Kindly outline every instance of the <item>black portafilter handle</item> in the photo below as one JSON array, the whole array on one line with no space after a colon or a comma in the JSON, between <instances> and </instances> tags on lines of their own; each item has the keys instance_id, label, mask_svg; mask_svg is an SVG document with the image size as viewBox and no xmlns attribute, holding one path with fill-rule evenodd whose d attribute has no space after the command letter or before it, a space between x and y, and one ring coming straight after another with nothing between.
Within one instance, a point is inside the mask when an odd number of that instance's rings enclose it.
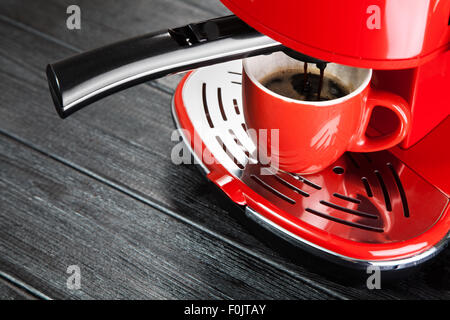
<instances>
[{"instance_id":1,"label":"black portafilter handle","mask_svg":"<svg viewBox=\"0 0 450 320\"><path fill-rule=\"evenodd\" d=\"M65 118L80 109L100 99L113 93L146 81L208 65L261 54L266 54L282 50L295 58L297 53L283 46L278 42L258 32L233 15L231 15L164 31L143 35L73 56L64 60L48 65L46 71L50 90L56 109L61 118ZM298 58L308 62L320 63L323 61L299 54Z\"/></svg>"}]
</instances>

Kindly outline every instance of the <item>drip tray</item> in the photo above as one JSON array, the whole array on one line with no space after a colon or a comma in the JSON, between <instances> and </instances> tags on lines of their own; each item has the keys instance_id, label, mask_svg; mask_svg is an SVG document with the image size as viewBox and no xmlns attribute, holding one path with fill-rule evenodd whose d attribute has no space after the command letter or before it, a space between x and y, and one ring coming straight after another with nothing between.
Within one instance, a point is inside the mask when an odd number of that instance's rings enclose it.
<instances>
[{"instance_id":1,"label":"drip tray","mask_svg":"<svg viewBox=\"0 0 450 320\"><path fill-rule=\"evenodd\" d=\"M370 154L347 153L330 167L317 174L305 177L294 174L280 172L273 175L258 175L261 168L256 165L246 166L240 179L252 189L270 202L291 215L313 226L343 238L364 243L385 243L401 241L413 238L423 233L438 220L447 204L447 198L439 191L418 176L388 152L378 152Z\"/></svg>"},{"instance_id":2,"label":"drip tray","mask_svg":"<svg viewBox=\"0 0 450 320\"><path fill-rule=\"evenodd\" d=\"M174 98L174 116L177 126L182 129L182 135L197 161L211 179L235 202L245 206L264 220L294 238L300 239L319 250L346 260L399 267L404 261L417 265L417 256L422 261L434 255L447 242L448 225L448 197L387 151L372 153L347 153L322 172L307 177L281 171L271 175L261 175L262 167L255 159L256 148L247 132L242 109L241 61L234 61L204 68L191 73L182 80ZM205 161L205 150L211 154L214 161ZM194 139L202 140L201 149L194 145Z\"/></svg>"}]
</instances>

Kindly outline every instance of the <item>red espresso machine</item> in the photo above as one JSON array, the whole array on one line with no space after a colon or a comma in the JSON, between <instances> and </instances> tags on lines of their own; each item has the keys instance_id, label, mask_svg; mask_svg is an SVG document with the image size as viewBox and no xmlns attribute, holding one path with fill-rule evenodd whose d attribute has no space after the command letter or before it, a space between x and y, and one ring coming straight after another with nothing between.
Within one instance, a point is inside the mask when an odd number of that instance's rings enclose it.
<instances>
[{"instance_id":1,"label":"red espresso machine","mask_svg":"<svg viewBox=\"0 0 450 320\"><path fill-rule=\"evenodd\" d=\"M180 136L206 176L254 222L278 236L313 254L331 262L359 269L375 266L383 270L402 270L419 265L433 257L445 247L450 236L450 144L449 90L450 78L450 0L369 0L345 1L323 0L308 1L288 0L281 3L268 0L221 0L235 15L193 24L133 38L60 61L47 67L49 86L58 113L64 118L85 106L105 96L133 85L169 74L194 69L183 78L174 95L172 111ZM347 153L328 168L317 174L302 176L287 172L278 172L272 175L261 175L261 165L254 158L256 148L249 137L242 112L241 59L252 55L265 54L280 50L297 59L318 64L330 62L373 69L372 86L398 94L410 104L412 118L411 131L400 145L387 151L371 153ZM382 108L376 108L370 124L370 136L390 134L397 118Z\"/></svg>"}]
</instances>

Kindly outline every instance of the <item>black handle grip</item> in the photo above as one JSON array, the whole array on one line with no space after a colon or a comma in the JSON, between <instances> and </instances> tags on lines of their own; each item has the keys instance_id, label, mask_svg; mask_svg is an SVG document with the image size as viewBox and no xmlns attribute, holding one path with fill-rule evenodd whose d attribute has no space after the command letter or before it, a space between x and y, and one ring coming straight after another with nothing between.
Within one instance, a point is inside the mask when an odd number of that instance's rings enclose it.
<instances>
[{"instance_id":1,"label":"black handle grip","mask_svg":"<svg viewBox=\"0 0 450 320\"><path fill-rule=\"evenodd\" d=\"M169 74L184 71L211 64L279 50L283 48L281 44L259 33L234 16L228 16L161 32L144 35L116 43L91 51L80 54L47 66L47 76L50 89L57 112L63 118L91 103L113 93L137 84Z\"/></svg>"},{"instance_id":2,"label":"black handle grip","mask_svg":"<svg viewBox=\"0 0 450 320\"><path fill-rule=\"evenodd\" d=\"M156 76L158 72L149 59L178 49L179 45L168 32L160 34L149 34L110 45L91 51L80 54L47 66L47 76L52 97L59 115L64 118L85 106L105 96ZM153 68L154 73L146 77L145 71Z\"/></svg>"}]
</instances>

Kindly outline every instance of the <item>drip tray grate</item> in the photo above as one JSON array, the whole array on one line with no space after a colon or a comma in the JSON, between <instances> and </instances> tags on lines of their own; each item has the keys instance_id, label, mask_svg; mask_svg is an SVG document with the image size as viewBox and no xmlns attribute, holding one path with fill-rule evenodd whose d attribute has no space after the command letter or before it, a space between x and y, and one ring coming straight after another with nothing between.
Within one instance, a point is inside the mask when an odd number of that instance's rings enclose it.
<instances>
[{"instance_id":1,"label":"drip tray grate","mask_svg":"<svg viewBox=\"0 0 450 320\"><path fill-rule=\"evenodd\" d=\"M248 164L239 178L253 190L275 205L291 215L313 226L350 240L367 243L386 243L407 240L423 233L438 220L447 204L447 198L438 190L420 177L387 151L369 154L348 153L322 172L304 177L295 174L280 172L274 175L260 175L261 169L259 165Z\"/></svg>"}]
</instances>

